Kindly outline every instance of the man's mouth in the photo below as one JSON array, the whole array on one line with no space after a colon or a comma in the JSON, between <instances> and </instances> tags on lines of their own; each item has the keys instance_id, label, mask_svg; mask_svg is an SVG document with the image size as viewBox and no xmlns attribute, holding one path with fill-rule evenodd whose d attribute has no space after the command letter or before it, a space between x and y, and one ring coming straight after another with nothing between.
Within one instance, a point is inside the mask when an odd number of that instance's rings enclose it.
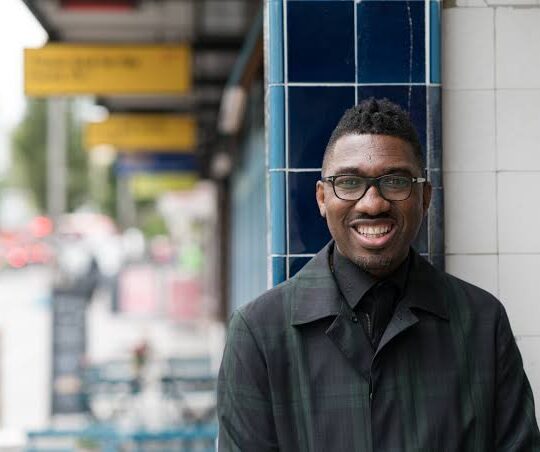
<instances>
[{"instance_id":1,"label":"man's mouth","mask_svg":"<svg viewBox=\"0 0 540 452\"><path fill-rule=\"evenodd\" d=\"M391 223L386 225L369 226L367 225L357 225L355 228L358 233L363 236L367 238L378 238L383 237L389 233L392 229Z\"/></svg>"},{"instance_id":2,"label":"man's mouth","mask_svg":"<svg viewBox=\"0 0 540 452\"><path fill-rule=\"evenodd\" d=\"M364 221L355 221L350 225L355 232L361 246L365 249L370 249L375 250L384 248L389 245L396 231L396 223L391 220L379 221L374 222Z\"/></svg>"}]
</instances>

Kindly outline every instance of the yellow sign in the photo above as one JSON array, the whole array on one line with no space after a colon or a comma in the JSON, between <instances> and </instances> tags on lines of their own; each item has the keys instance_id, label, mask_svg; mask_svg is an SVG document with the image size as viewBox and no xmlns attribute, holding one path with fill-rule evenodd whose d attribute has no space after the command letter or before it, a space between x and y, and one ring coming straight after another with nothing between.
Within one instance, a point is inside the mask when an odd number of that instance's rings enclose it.
<instances>
[{"instance_id":1,"label":"yellow sign","mask_svg":"<svg viewBox=\"0 0 540 452\"><path fill-rule=\"evenodd\" d=\"M154 198L163 193L170 191L181 191L188 190L194 187L198 180L198 175L194 172L168 172L166 173L142 173L136 174L130 177L129 184L130 190L136 200L149 199Z\"/></svg>"},{"instance_id":2,"label":"yellow sign","mask_svg":"<svg viewBox=\"0 0 540 452\"><path fill-rule=\"evenodd\" d=\"M85 130L85 147L89 150L98 145L110 145L122 151L193 152L197 144L196 129L196 122L193 117L186 115L160 114L112 114L107 120L99 123L89 123Z\"/></svg>"},{"instance_id":3,"label":"yellow sign","mask_svg":"<svg viewBox=\"0 0 540 452\"><path fill-rule=\"evenodd\" d=\"M106 95L123 94L181 94L190 91L192 82L191 53L190 47L183 45L92 45L70 44L48 44L41 48L24 50L25 73L25 93L29 96L40 96L82 94Z\"/></svg>"}]
</instances>

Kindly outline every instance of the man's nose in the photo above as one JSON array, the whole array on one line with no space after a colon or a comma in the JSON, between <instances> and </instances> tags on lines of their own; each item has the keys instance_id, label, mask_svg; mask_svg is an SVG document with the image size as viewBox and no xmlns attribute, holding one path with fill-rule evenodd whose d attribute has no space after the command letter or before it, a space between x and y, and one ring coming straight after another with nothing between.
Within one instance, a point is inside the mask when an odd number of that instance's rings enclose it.
<instances>
[{"instance_id":1,"label":"man's nose","mask_svg":"<svg viewBox=\"0 0 540 452\"><path fill-rule=\"evenodd\" d=\"M378 214L389 211L391 206L391 203L383 198L379 192L376 186L369 187L369 188L361 199L356 202L355 209L362 212L372 216L378 215Z\"/></svg>"}]
</instances>

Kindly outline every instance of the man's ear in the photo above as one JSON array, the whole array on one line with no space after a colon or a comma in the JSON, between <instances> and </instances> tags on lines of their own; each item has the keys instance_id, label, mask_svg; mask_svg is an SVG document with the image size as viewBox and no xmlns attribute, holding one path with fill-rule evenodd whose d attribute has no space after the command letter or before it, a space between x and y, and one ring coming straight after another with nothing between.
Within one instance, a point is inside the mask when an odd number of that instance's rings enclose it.
<instances>
[{"instance_id":1,"label":"man's ear","mask_svg":"<svg viewBox=\"0 0 540 452\"><path fill-rule=\"evenodd\" d=\"M320 213L320 214L324 219L326 216L325 195L324 187L324 183L321 181L317 181L316 188L316 198Z\"/></svg>"},{"instance_id":2,"label":"man's ear","mask_svg":"<svg viewBox=\"0 0 540 452\"><path fill-rule=\"evenodd\" d=\"M424 216L427 215L428 210L430 203L432 195L432 186L430 182L426 182L424 183L423 192L423 208Z\"/></svg>"}]
</instances>

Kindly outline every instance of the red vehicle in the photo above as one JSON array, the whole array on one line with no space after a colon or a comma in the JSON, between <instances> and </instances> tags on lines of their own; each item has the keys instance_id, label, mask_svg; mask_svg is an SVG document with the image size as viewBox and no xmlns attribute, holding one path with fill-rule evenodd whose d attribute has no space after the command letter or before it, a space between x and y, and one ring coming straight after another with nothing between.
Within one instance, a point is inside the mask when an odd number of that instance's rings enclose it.
<instances>
[{"instance_id":1,"label":"red vehicle","mask_svg":"<svg viewBox=\"0 0 540 452\"><path fill-rule=\"evenodd\" d=\"M45 265L50 263L54 257L54 253L53 248L49 242L49 239L53 231L53 226L51 221L46 217L36 217L24 228L13 231L0 231L0 265L17 269L34 264Z\"/></svg>"}]
</instances>

